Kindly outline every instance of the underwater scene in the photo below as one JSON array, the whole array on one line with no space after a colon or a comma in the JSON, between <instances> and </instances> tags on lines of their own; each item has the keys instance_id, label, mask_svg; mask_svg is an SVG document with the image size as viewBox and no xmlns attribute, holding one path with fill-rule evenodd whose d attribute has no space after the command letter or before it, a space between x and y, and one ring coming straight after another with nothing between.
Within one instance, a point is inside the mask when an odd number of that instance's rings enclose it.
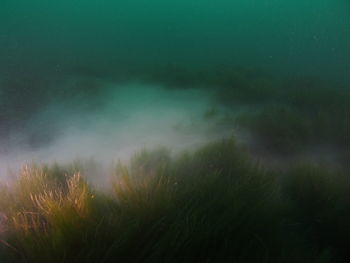
<instances>
[{"instance_id":1,"label":"underwater scene","mask_svg":"<svg viewBox=\"0 0 350 263\"><path fill-rule=\"evenodd\" d=\"M252 263L350 263L350 2L346 0L182 0L172 1L150 0L0 0L0 263L66 263L75 262L98 263L118 262L135 263L219 262Z\"/></svg>"}]
</instances>

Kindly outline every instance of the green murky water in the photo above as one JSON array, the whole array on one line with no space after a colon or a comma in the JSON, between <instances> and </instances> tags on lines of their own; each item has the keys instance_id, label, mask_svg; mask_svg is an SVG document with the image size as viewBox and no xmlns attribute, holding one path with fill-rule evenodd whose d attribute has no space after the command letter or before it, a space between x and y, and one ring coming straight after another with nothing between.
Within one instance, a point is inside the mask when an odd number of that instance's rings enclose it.
<instances>
[{"instance_id":1,"label":"green murky water","mask_svg":"<svg viewBox=\"0 0 350 263\"><path fill-rule=\"evenodd\" d=\"M62 148L74 155L91 152L117 141L112 147L133 145L132 149L143 146L200 142L232 133L244 138L251 136L264 144L262 148L279 152L307 151L299 145L311 145L312 150L315 145L348 145L347 133L350 128L347 119L348 90L350 63L350 4L343 0L295 1L268 0L208 1L180 0L171 2L138 0L134 1L89 0L85 1L2 0L0 6L0 128L3 151L6 155L14 149L51 148L50 154ZM49 156L46 151L36 158ZM245 130L237 133L237 128Z\"/></svg>"}]
</instances>

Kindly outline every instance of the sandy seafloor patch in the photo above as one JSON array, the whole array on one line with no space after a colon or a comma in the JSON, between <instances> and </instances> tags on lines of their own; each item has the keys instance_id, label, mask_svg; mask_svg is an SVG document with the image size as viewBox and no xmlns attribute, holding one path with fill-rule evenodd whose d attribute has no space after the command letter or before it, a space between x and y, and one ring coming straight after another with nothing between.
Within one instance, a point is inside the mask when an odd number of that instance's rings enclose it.
<instances>
[{"instance_id":1,"label":"sandy seafloor patch","mask_svg":"<svg viewBox=\"0 0 350 263\"><path fill-rule=\"evenodd\" d=\"M28 130L20 130L11 136L11 145L5 153L0 154L0 173L2 178L11 176L18 170L21 165L29 163L43 163L50 162L67 163L80 159L92 159L108 167L110 163L120 160L127 160L132 154L143 149L151 149L159 147L169 148L174 153L188 149L193 149L208 142L232 136L235 132L231 123L224 122L218 117L209 118L207 113L214 109L224 115L233 114L215 100L214 90L193 88L166 88L160 85L154 85L135 83L123 84L100 80L98 84L105 91L99 96L104 96L102 104L91 112L85 112L77 108L69 107L70 103L59 101L41 110L33 119ZM41 144L35 147L28 145L26 138L28 132L41 134L44 129L54 130L55 137L47 143ZM89 101L76 100L76 104L88 105L94 101L95 97L89 97ZM62 83L68 87L74 86L77 79L72 78Z\"/></svg>"}]
</instances>

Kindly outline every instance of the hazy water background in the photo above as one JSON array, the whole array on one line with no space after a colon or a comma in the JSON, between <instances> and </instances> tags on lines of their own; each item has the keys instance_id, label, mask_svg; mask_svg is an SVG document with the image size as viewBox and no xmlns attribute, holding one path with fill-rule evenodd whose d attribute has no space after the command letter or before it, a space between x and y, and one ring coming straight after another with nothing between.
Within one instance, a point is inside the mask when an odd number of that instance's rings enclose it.
<instances>
[{"instance_id":1,"label":"hazy water background","mask_svg":"<svg viewBox=\"0 0 350 263\"><path fill-rule=\"evenodd\" d=\"M278 75L285 75L295 78L306 75L348 84L350 80L350 4L344 0L237 0L197 1L191 0L163 1L137 0L133 1L91 0L80 1L18 0L2 0L0 4L0 128L3 157L1 166L5 167L14 160L19 163L29 159L50 160L70 159L75 156L94 154L101 157L118 155L113 149L119 148L119 153L140 147L164 144L169 145L189 145L232 133L231 129L217 129L203 120L202 115L213 107L227 109L213 98L214 88L199 91L191 88L181 89L159 85L141 84L136 75L151 69L161 69L167 66L214 69L218 67L235 67L254 68Z\"/></svg>"},{"instance_id":2,"label":"hazy water background","mask_svg":"<svg viewBox=\"0 0 350 263\"><path fill-rule=\"evenodd\" d=\"M223 64L244 65L260 67L288 72L309 73L343 79L349 75L350 6L345 0L311 0L305 1L271 0L205 1L181 0L172 2L139 0L135 1L88 0L84 1L47 1L3 0L0 8L1 30L1 66L3 71L33 70L41 72L50 71L66 72L78 67L85 67L96 71L111 70L111 67L122 67L130 65L148 65L158 63L203 64L212 65Z\"/></svg>"}]
</instances>

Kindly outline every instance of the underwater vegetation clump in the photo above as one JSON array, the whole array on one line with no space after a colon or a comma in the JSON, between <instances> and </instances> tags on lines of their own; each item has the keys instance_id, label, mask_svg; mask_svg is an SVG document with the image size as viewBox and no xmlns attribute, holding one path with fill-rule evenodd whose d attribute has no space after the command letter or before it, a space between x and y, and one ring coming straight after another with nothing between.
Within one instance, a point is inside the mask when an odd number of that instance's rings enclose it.
<instances>
[{"instance_id":1,"label":"underwater vegetation clump","mask_svg":"<svg viewBox=\"0 0 350 263\"><path fill-rule=\"evenodd\" d=\"M217 82L217 97L226 107L231 108L234 116L231 121L233 127L242 129L252 134L256 143L262 146L266 151L280 155L287 155L305 152L319 146L325 146L332 147L342 154L348 152L350 142L349 137L350 129L349 114L350 92L347 85L332 82L310 77L299 77L291 78L273 75L257 71L237 71L227 72L221 76L226 81Z\"/></svg>"},{"instance_id":2,"label":"underwater vegetation clump","mask_svg":"<svg viewBox=\"0 0 350 263\"><path fill-rule=\"evenodd\" d=\"M186 152L175 156L165 149L150 151L144 150L138 153L127 163L118 162L110 179L112 188L107 192L100 192L87 182L79 171L85 168L78 165L63 166L55 165L33 165L24 167L13 182L0 188L1 199L0 204L0 255L3 262L196 262L348 262L347 245L349 241L350 203L347 192L350 182L345 172L335 172L310 164L297 165L283 172L271 171L252 161L247 153L231 139L208 144L193 152Z\"/></svg>"}]
</instances>

